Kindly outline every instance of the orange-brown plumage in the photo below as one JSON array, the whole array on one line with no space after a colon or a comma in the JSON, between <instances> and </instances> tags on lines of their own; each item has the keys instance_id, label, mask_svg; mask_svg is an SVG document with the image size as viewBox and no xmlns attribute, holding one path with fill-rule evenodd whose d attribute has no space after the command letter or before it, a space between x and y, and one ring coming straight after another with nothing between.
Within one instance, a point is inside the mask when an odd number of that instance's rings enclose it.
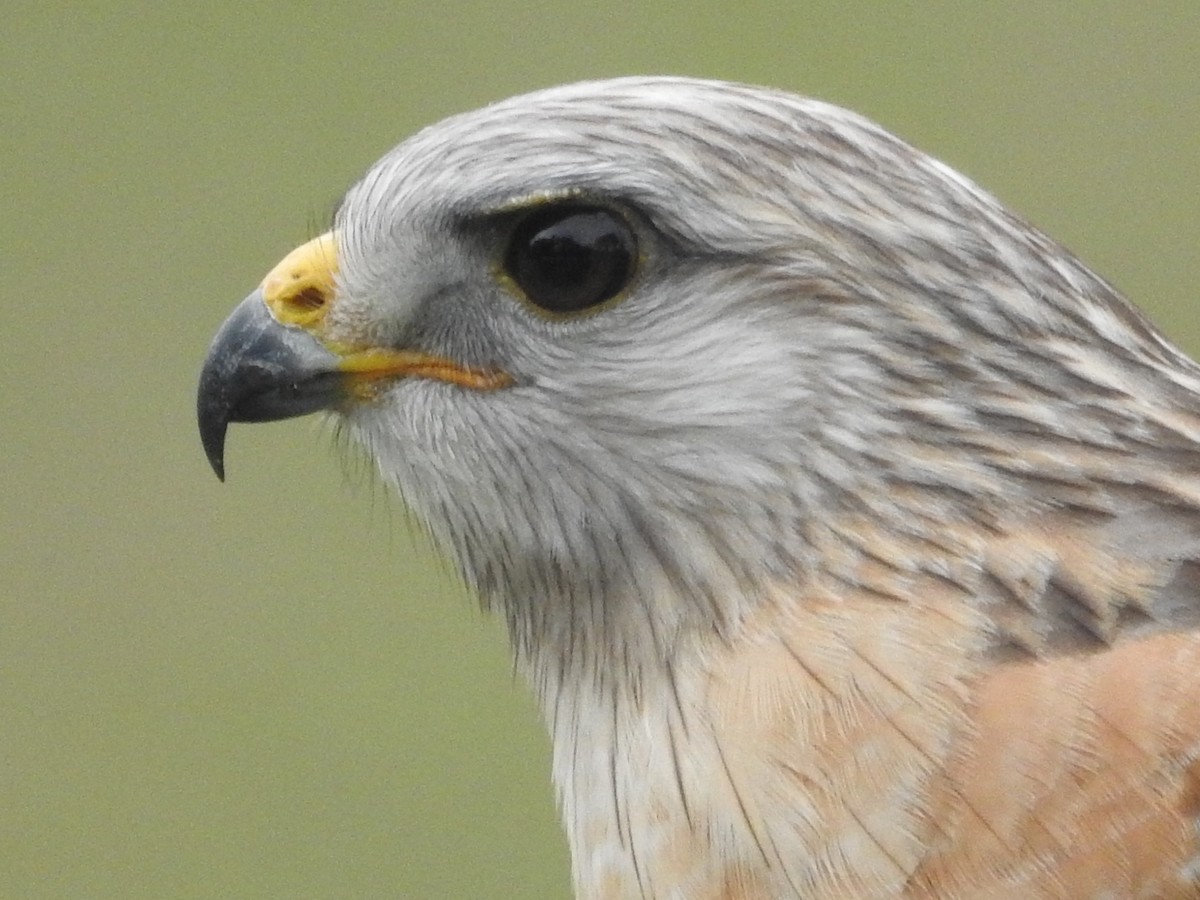
<instances>
[{"instance_id":1,"label":"orange-brown plumage","mask_svg":"<svg viewBox=\"0 0 1200 900\"><path fill-rule=\"evenodd\" d=\"M613 869L595 871L588 897L670 896L660 885L686 886L681 896L701 898L856 897L972 898L1197 897L1200 857L1200 633L1152 618L1164 591L1192 589L1195 564L1173 558L1157 566L1118 554L1076 523L1049 518L1035 527L944 534L923 546L891 540L876 522L825 523L829 546L800 596L792 586L779 588L727 638L711 637L678 657L670 697L644 691L638 727L653 728L668 713L658 745L687 740L688 753L671 774L653 748L628 742L634 780L622 807L585 795L575 799L598 813L578 843L632 845L639 828L655 834L645 846L664 846L631 869L616 854ZM1075 603L1089 628L1063 634L1053 616L1071 614ZM732 834L737 851L713 856L712 833ZM945 578L947 548L955 549L958 574ZM1060 584L1071 590L1050 603Z\"/></svg>"},{"instance_id":2,"label":"orange-brown plumage","mask_svg":"<svg viewBox=\"0 0 1200 900\"><path fill-rule=\"evenodd\" d=\"M1200 773L1200 634L1161 634L1098 651L1077 653L1046 660L1007 663L981 675L972 696L968 729L957 739L949 767L931 782L930 817L947 835L930 841L927 853L906 886L904 896L927 898L950 896L1048 898L1070 896L1195 897L1200 847L1197 832L1196 784Z\"/></svg>"}]
</instances>

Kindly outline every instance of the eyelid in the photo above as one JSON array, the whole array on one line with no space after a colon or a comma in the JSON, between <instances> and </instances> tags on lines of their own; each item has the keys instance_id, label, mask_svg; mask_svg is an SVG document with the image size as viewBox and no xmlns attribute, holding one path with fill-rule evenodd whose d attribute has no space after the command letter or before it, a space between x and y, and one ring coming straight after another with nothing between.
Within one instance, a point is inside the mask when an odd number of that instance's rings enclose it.
<instances>
[{"instance_id":1,"label":"eyelid","mask_svg":"<svg viewBox=\"0 0 1200 900\"><path fill-rule=\"evenodd\" d=\"M526 213L545 206L563 203L582 204L592 204L600 206L623 206L623 204L615 203L610 199L593 195L579 188L571 188L555 191L545 191L513 196L503 201L479 210L478 217L484 219L506 219L511 216Z\"/></svg>"}]
</instances>

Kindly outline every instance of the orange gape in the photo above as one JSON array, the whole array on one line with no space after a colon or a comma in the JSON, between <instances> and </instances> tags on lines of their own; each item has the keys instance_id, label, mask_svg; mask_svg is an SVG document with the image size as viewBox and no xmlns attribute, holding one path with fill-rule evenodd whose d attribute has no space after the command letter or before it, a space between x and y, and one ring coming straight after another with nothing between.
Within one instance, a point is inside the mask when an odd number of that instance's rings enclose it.
<instances>
[{"instance_id":1,"label":"orange gape","mask_svg":"<svg viewBox=\"0 0 1200 900\"><path fill-rule=\"evenodd\" d=\"M972 701L971 729L956 747L946 776L933 780L930 816L936 838L905 892L906 897L1053 898L1063 897L1180 898L1199 895L1193 878L1200 859L1197 825L1200 795L1200 635L1189 633L1147 637L1095 653L1004 665L982 679Z\"/></svg>"}]
</instances>

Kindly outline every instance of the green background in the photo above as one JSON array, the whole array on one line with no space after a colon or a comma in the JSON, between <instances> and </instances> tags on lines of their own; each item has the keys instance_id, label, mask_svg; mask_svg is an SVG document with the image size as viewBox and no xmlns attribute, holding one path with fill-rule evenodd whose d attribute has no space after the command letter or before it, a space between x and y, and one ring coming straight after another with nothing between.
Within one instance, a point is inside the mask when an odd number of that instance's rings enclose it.
<instances>
[{"instance_id":1,"label":"green background","mask_svg":"<svg viewBox=\"0 0 1200 900\"><path fill-rule=\"evenodd\" d=\"M569 870L549 784L547 743L524 687L513 680L500 625L481 615L357 456L340 449L315 419L231 431L225 487L208 471L193 425L194 379L211 335L228 311L292 245L322 229L334 201L367 164L408 133L447 114L535 87L591 76L671 72L769 83L857 108L969 174L1109 276L1191 351L1200 351L1196 268L1200 207L1200 3L577 3L189 3L0 5L0 428L0 898L412 898L565 897Z\"/></svg>"}]
</instances>

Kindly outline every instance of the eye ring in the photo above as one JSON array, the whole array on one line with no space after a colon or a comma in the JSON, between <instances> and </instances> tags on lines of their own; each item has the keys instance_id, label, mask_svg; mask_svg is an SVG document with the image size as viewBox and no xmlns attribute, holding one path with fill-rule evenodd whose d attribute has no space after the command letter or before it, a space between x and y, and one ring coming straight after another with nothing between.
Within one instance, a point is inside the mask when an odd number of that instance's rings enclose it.
<instances>
[{"instance_id":1,"label":"eye ring","mask_svg":"<svg viewBox=\"0 0 1200 900\"><path fill-rule=\"evenodd\" d=\"M634 230L622 215L608 207L579 203L563 203L540 206L520 219L510 233L502 261L502 271L531 304L547 312L561 314L579 313L598 306L621 293L635 274L638 258L638 245Z\"/></svg>"}]
</instances>

